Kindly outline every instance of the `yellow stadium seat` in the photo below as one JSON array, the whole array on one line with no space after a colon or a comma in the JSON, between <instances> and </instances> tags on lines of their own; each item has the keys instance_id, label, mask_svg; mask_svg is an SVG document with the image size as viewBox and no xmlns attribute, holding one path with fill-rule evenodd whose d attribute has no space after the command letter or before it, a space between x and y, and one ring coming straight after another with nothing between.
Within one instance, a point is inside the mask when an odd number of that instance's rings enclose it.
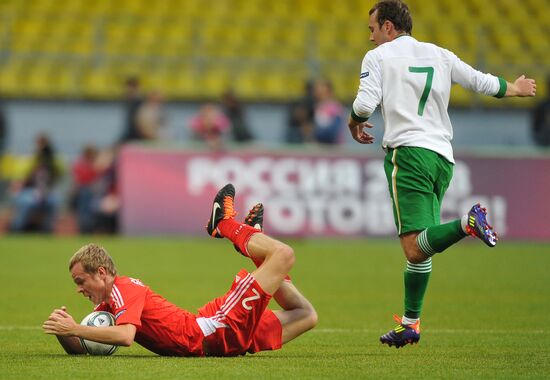
<instances>
[{"instance_id":1,"label":"yellow stadium seat","mask_svg":"<svg viewBox=\"0 0 550 380\"><path fill-rule=\"evenodd\" d=\"M97 68L86 68L85 72L81 79L83 87L86 91L85 95L90 98L95 99L105 99L112 98L119 94L122 81L117 78L107 67L99 67Z\"/></svg>"},{"instance_id":2,"label":"yellow stadium seat","mask_svg":"<svg viewBox=\"0 0 550 380\"><path fill-rule=\"evenodd\" d=\"M199 98L214 99L219 99L224 92L230 87L231 81L230 74L224 66L220 66L218 67L207 67L198 74L195 79L196 91Z\"/></svg>"},{"instance_id":3,"label":"yellow stadium seat","mask_svg":"<svg viewBox=\"0 0 550 380\"><path fill-rule=\"evenodd\" d=\"M264 75L260 75L265 91L261 94L258 90L255 98L268 100L279 99L287 97L294 97L293 84L292 77L289 72L275 70L271 70L263 73Z\"/></svg>"},{"instance_id":4,"label":"yellow stadium seat","mask_svg":"<svg viewBox=\"0 0 550 380\"><path fill-rule=\"evenodd\" d=\"M27 155L17 155L8 153L0 156L0 167L1 179L13 181L20 181L25 179L33 164L33 156ZM56 156L54 164L59 172L65 172L66 167L62 159Z\"/></svg>"},{"instance_id":5,"label":"yellow stadium seat","mask_svg":"<svg viewBox=\"0 0 550 380\"><path fill-rule=\"evenodd\" d=\"M14 96L33 96L38 97L69 96L73 93L92 98L116 98L120 91L120 74L131 69L151 78L151 82L166 85L168 92L179 98L209 97L219 93L224 83L233 81L252 99L288 100L295 81L299 92L305 79L318 73L319 68L328 68L339 97L349 99L349 86L356 81L362 57L374 45L369 41L368 14L371 5L361 0L219 0L208 2L201 0L93 0L0 0L0 14L4 20L0 27L0 57L8 57L18 62L26 60L40 72L46 72L60 60L70 63L70 74L50 73L50 86L37 74L23 75L24 71L0 60L1 90ZM548 0L501 0L494 2L475 0L407 0L414 18L413 36L422 41L434 42L450 49L466 62L497 74L509 67L529 71L543 70L550 66ZM477 104L475 99L459 91L452 104L463 105ZM206 74L205 65L216 65L221 76L219 80ZM298 74L289 76L285 69L272 70L272 66L284 66L290 64ZM185 67L180 80L174 67ZM273 70L274 75L266 78L261 74ZM133 68L124 63L132 61Z\"/></svg>"},{"instance_id":6,"label":"yellow stadium seat","mask_svg":"<svg viewBox=\"0 0 550 380\"><path fill-rule=\"evenodd\" d=\"M197 73L192 65L185 63L163 69L159 76L159 85L168 98L179 99L192 99L196 90L196 81Z\"/></svg>"},{"instance_id":7,"label":"yellow stadium seat","mask_svg":"<svg viewBox=\"0 0 550 380\"><path fill-rule=\"evenodd\" d=\"M23 82L26 84L26 91L29 96L34 97L60 97L62 98L75 95L75 75L74 68L68 65L56 63L50 63L52 64L36 65L29 67L26 77Z\"/></svg>"},{"instance_id":8,"label":"yellow stadium seat","mask_svg":"<svg viewBox=\"0 0 550 380\"><path fill-rule=\"evenodd\" d=\"M0 166L2 175L1 179L13 181L18 181L24 180L31 167L32 163L32 157L28 156L20 156L9 154L5 154L0 157Z\"/></svg>"},{"instance_id":9,"label":"yellow stadium seat","mask_svg":"<svg viewBox=\"0 0 550 380\"><path fill-rule=\"evenodd\" d=\"M270 101L280 99L293 99L302 95L304 79L307 75L299 66L290 65L288 66L275 66L267 69L255 68L248 68L238 73L233 82L233 86L238 94L244 99L252 101Z\"/></svg>"},{"instance_id":10,"label":"yellow stadium seat","mask_svg":"<svg viewBox=\"0 0 550 380\"><path fill-rule=\"evenodd\" d=\"M458 85L454 85L451 90L450 104L454 106L467 106L471 105L474 101L475 97L475 93L472 92Z\"/></svg>"},{"instance_id":11,"label":"yellow stadium seat","mask_svg":"<svg viewBox=\"0 0 550 380\"><path fill-rule=\"evenodd\" d=\"M13 14L17 12L23 5L21 1L13 0L3 0L5 1L0 1L0 14L4 15Z\"/></svg>"},{"instance_id":12,"label":"yellow stadium seat","mask_svg":"<svg viewBox=\"0 0 550 380\"><path fill-rule=\"evenodd\" d=\"M249 100L259 100L263 95L259 94L257 83L262 82L263 78L262 77L263 75L257 72L248 70L238 73L235 77L233 83L234 88L236 92L244 99Z\"/></svg>"},{"instance_id":13,"label":"yellow stadium seat","mask_svg":"<svg viewBox=\"0 0 550 380\"><path fill-rule=\"evenodd\" d=\"M52 92L52 84L50 76L50 67L45 64L41 65L36 65L30 68L24 81L26 92L29 96L34 97L46 97L51 96Z\"/></svg>"},{"instance_id":14,"label":"yellow stadium seat","mask_svg":"<svg viewBox=\"0 0 550 380\"><path fill-rule=\"evenodd\" d=\"M25 65L21 62L12 60L6 64L0 67L0 93L4 95L11 96L15 96L20 95L22 91L21 84L22 80L26 75L26 69Z\"/></svg>"}]
</instances>

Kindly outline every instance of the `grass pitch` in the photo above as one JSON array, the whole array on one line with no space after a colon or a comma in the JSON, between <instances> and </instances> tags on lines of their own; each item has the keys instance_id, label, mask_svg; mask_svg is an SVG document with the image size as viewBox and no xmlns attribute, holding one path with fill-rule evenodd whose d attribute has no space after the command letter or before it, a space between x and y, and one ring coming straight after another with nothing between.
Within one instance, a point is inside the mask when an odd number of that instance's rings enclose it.
<instances>
[{"instance_id":1,"label":"grass pitch","mask_svg":"<svg viewBox=\"0 0 550 380\"><path fill-rule=\"evenodd\" d=\"M145 379L263 379L442 378L550 378L550 329L547 322L550 311L550 245L502 242L493 250L474 240L462 242L436 257L422 319L422 338L419 345L396 349L382 346L377 338L395 325L391 314L402 312L402 274L405 264L398 241L354 240L292 241L298 260L291 274L295 283L316 307L320 318L319 327L276 351L234 358L165 358L156 356L137 345L121 349L112 357L67 356L54 337L43 334L40 326L54 308L65 305L78 321L92 309L88 300L76 293L67 268L69 258L80 246L92 240L105 246L113 257L120 273L139 278L169 300L192 311L227 291L234 275L241 267L252 268L245 258L235 253L228 241L193 239L57 238L20 236L0 238L0 276L3 287L0 297L0 379L87 379L102 378Z\"/></svg>"}]
</instances>

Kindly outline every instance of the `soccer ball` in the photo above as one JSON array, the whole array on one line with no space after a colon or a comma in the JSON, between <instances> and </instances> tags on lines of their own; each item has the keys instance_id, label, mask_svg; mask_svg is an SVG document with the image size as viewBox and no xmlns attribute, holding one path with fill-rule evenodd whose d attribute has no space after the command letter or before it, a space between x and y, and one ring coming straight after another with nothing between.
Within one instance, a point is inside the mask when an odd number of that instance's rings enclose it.
<instances>
[{"instance_id":1,"label":"soccer ball","mask_svg":"<svg viewBox=\"0 0 550 380\"><path fill-rule=\"evenodd\" d=\"M115 325L115 319L114 315L108 312L102 311L97 311L89 314L82 320L81 325L96 327L106 327ZM113 354L118 348L119 346L101 343L81 338L80 337L81 346L91 355L100 355L107 356Z\"/></svg>"}]
</instances>

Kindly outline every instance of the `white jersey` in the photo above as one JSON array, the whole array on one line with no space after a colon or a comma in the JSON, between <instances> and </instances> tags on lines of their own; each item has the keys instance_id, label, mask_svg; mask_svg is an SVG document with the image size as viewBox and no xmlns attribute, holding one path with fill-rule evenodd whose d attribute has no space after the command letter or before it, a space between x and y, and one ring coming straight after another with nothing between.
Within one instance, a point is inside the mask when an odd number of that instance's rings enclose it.
<instances>
[{"instance_id":1,"label":"white jersey","mask_svg":"<svg viewBox=\"0 0 550 380\"><path fill-rule=\"evenodd\" d=\"M447 111L452 83L457 83L470 90L487 95L502 97L506 90L506 81L490 74L481 73L462 61L454 53L433 44L420 42L410 36L401 36L368 52L363 59L358 93L353 105L353 116L356 120L367 119L380 103L384 122L384 134L382 144L384 148L393 148L401 146L409 146L425 148L437 152L454 164L451 142L453 136L452 125Z\"/></svg>"}]
</instances>

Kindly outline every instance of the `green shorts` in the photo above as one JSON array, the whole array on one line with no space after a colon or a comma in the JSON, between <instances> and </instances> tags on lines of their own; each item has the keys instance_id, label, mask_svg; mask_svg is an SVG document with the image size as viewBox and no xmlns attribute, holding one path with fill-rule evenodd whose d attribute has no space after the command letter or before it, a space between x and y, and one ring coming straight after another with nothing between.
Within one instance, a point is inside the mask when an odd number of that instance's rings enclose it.
<instances>
[{"instance_id":1,"label":"green shorts","mask_svg":"<svg viewBox=\"0 0 550 380\"><path fill-rule=\"evenodd\" d=\"M409 232L423 230L428 227L440 224L440 215L441 203L452 178L454 165L442 156L435 152L424 148L412 147L400 147L389 149L384 162L384 167L393 204L394 217L397 229L399 235Z\"/></svg>"}]
</instances>

